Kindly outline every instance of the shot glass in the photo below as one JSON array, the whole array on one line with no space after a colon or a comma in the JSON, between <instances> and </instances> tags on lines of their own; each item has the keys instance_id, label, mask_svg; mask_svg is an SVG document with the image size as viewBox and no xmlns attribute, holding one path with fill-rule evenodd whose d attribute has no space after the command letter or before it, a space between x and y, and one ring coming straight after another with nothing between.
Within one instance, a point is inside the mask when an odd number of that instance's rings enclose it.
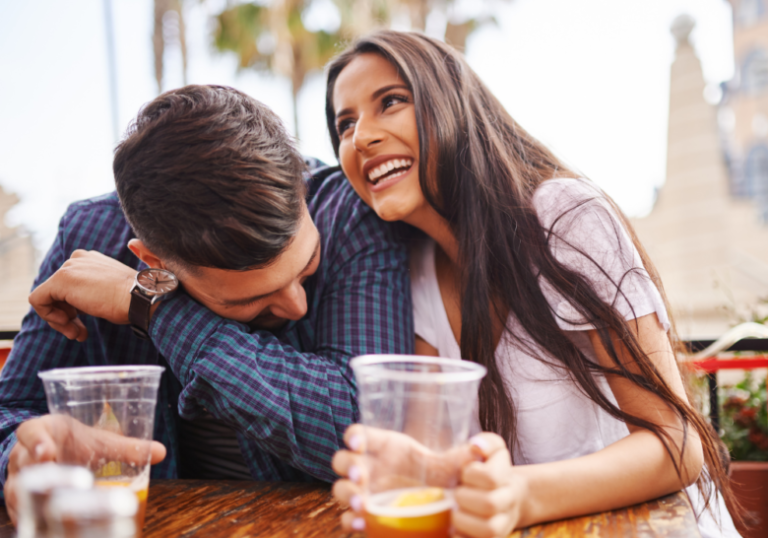
<instances>
[{"instance_id":1,"label":"shot glass","mask_svg":"<svg viewBox=\"0 0 768 538\"><path fill-rule=\"evenodd\" d=\"M87 490L93 487L94 478L92 473L82 466L67 466L49 462L25 467L19 473L17 492L18 504L18 538L36 538L49 536L48 522L45 516L51 496L60 488L65 488L69 491L82 490Z\"/></svg>"},{"instance_id":2,"label":"shot glass","mask_svg":"<svg viewBox=\"0 0 768 538\"><path fill-rule=\"evenodd\" d=\"M110 488L106 490L94 489L58 489L53 491L46 508L45 514L48 530L47 538L135 538L137 534L135 517L138 510L138 502L136 496L126 488Z\"/></svg>"},{"instance_id":3,"label":"shot glass","mask_svg":"<svg viewBox=\"0 0 768 538\"><path fill-rule=\"evenodd\" d=\"M160 377L165 368L158 366L104 366L55 369L39 373L45 388L49 410L54 420L54 436L58 444L57 462L85 466L95 475L95 487L124 487L135 493L137 499L136 526L139 535L143 527L149 483L150 463L150 442L153 437L155 410Z\"/></svg>"},{"instance_id":4,"label":"shot glass","mask_svg":"<svg viewBox=\"0 0 768 538\"><path fill-rule=\"evenodd\" d=\"M364 468L359 469L368 538L448 538L450 526L450 513L453 506L453 490L458 483L462 466L472 459L467 443L472 420L477 412L475 404L480 381L487 372L483 366L471 362L451 359L390 355L371 355L354 358L351 363L357 381L361 420L364 427Z\"/></svg>"}]
</instances>

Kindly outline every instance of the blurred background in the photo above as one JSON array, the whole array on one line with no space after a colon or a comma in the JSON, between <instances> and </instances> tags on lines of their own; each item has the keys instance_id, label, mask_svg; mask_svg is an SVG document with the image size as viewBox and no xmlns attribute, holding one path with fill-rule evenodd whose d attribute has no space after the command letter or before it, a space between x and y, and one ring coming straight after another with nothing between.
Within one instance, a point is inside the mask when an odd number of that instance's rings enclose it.
<instances>
[{"instance_id":1,"label":"blurred background","mask_svg":"<svg viewBox=\"0 0 768 538\"><path fill-rule=\"evenodd\" d=\"M598 183L634 221L640 237L661 272L683 337L714 337L741 320L764 320L768 281L768 0L392 0L262 0L253 2L217 0L0 0L0 329L17 329L27 308L26 297L39 260L55 237L59 219L70 202L113 190L111 163L113 147L141 106L163 91L189 83L227 84L247 92L273 108L297 137L303 152L335 164L325 127L323 65L349 41L378 27L420 30L464 50L469 62L517 120L575 168Z\"/></svg>"}]
</instances>

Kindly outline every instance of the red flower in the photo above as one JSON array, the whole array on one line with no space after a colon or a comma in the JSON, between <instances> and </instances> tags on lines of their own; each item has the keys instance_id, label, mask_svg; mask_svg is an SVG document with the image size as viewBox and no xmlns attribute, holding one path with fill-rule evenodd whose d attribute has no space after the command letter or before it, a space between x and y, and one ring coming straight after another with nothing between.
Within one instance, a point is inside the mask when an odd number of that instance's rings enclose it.
<instances>
[{"instance_id":1,"label":"red flower","mask_svg":"<svg viewBox=\"0 0 768 538\"><path fill-rule=\"evenodd\" d=\"M747 398L739 396L734 395L727 398L723 404L723 409L727 411L732 410L737 410L742 408L747 402Z\"/></svg>"},{"instance_id":2,"label":"red flower","mask_svg":"<svg viewBox=\"0 0 768 538\"><path fill-rule=\"evenodd\" d=\"M735 414L733 419L735 424L742 427L747 428L751 428L755 425L756 410L753 408L745 408L747 409L742 409L737 413Z\"/></svg>"},{"instance_id":3,"label":"red flower","mask_svg":"<svg viewBox=\"0 0 768 538\"><path fill-rule=\"evenodd\" d=\"M750 408L742 409L741 414L749 419L753 420L756 418L757 410L757 409L752 407Z\"/></svg>"},{"instance_id":4,"label":"red flower","mask_svg":"<svg viewBox=\"0 0 768 538\"><path fill-rule=\"evenodd\" d=\"M768 451L768 435L767 435L756 429L752 429L748 436L749 440L756 446L757 446L759 450Z\"/></svg>"}]
</instances>

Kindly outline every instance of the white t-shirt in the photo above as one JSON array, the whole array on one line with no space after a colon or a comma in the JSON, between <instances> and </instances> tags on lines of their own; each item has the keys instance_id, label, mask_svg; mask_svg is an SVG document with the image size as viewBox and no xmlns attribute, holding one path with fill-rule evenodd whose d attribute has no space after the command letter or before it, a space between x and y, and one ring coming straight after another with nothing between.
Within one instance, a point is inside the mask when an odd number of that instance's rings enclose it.
<instances>
[{"instance_id":1,"label":"white t-shirt","mask_svg":"<svg viewBox=\"0 0 768 538\"><path fill-rule=\"evenodd\" d=\"M517 445L513 455L516 464L542 463L574 458L598 451L630 434L626 424L614 418L583 394L554 357L529 337L513 314L506 323L512 332L528 344L523 347L504 332L496 350L496 360L506 387L515 405ZM545 182L534 192L533 203L544 230L551 230L550 247L558 261L589 279L603 300L614 303L620 313L628 320L655 313L663 329L669 330L669 318L658 290L643 267L640 256L613 209L600 190L587 180L557 178ZM429 238L412 250L411 257L411 275L415 333L438 350L440 357L461 359L460 348L452 332L442 300L435 270L435 242ZM557 324L569 333L573 342L588 356L594 359L594 353L585 331L592 328L573 306L544 279L540 278L541 289L556 315ZM719 495L718 509L724 515L722 531L708 512L700 516L699 525L703 537L739 536ZM596 375L597 384L614 405L616 400L604 376ZM687 491L695 507L702 499L693 485ZM479 431L479 422L476 417L473 431Z\"/></svg>"}]
</instances>

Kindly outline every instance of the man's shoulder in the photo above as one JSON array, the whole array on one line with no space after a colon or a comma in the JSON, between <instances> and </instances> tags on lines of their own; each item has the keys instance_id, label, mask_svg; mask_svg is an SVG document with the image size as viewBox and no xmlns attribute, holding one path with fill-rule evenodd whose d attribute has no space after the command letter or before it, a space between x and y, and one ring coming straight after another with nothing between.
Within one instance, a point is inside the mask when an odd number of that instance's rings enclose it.
<instances>
[{"instance_id":1,"label":"man's shoulder","mask_svg":"<svg viewBox=\"0 0 768 538\"><path fill-rule=\"evenodd\" d=\"M133 232L125 218L118 197L114 191L103 195L75 202L70 205L61 221L60 228L64 247L68 254L77 249L96 250L113 257L120 257L125 249L128 240L133 237Z\"/></svg>"},{"instance_id":2,"label":"man's shoulder","mask_svg":"<svg viewBox=\"0 0 768 538\"><path fill-rule=\"evenodd\" d=\"M78 217L86 217L93 213L113 213L124 220L124 216L120 204L119 200L115 191L87 199L72 202L68 207L65 216L69 218Z\"/></svg>"},{"instance_id":3,"label":"man's shoulder","mask_svg":"<svg viewBox=\"0 0 768 538\"><path fill-rule=\"evenodd\" d=\"M388 251L390 256L401 257L406 252L405 241L408 231L407 227L400 223L385 222L359 197L339 167L318 166L310 171L312 175L309 181L308 209L323 239L324 259L339 262L350 259L360 252Z\"/></svg>"},{"instance_id":4,"label":"man's shoulder","mask_svg":"<svg viewBox=\"0 0 768 538\"><path fill-rule=\"evenodd\" d=\"M364 222L375 228L387 229L392 226L377 217L371 208L360 199L338 166L327 166L323 165L310 169L307 201L309 212L321 234L347 234Z\"/></svg>"},{"instance_id":5,"label":"man's shoulder","mask_svg":"<svg viewBox=\"0 0 768 538\"><path fill-rule=\"evenodd\" d=\"M329 209L329 202L336 204L342 201L351 202L360 208L367 207L357 195L344 175L339 166L331 166L323 165L310 169L310 176L308 182L308 193L307 200L310 207L310 212L317 211L321 209L325 210Z\"/></svg>"}]
</instances>

